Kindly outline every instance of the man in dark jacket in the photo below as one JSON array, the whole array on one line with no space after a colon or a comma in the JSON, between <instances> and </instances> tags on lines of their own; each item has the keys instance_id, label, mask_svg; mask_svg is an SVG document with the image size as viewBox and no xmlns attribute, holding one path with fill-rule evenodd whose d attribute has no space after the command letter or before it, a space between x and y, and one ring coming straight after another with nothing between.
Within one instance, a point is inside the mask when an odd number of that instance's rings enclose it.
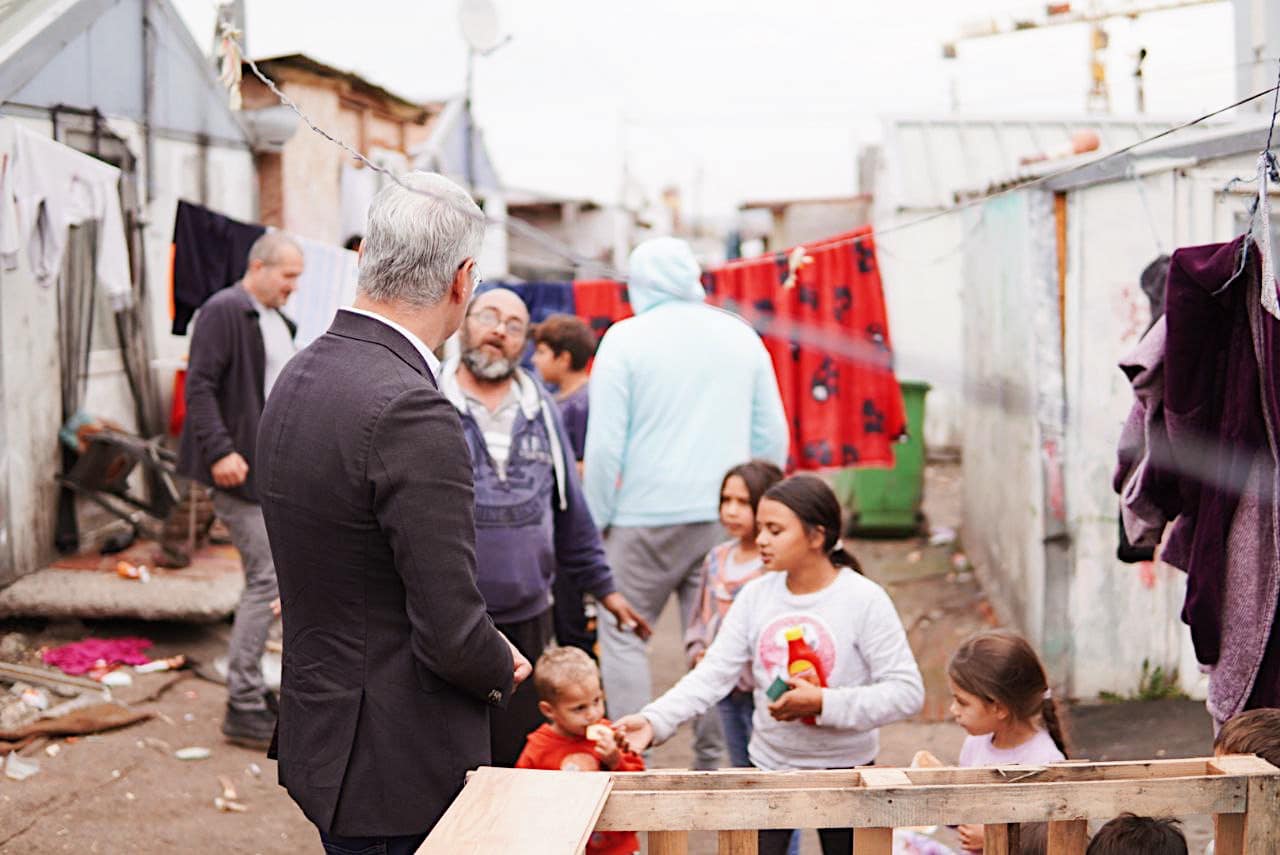
<instances>
[{"instance_id":1,"label":"man in dark jacket","mask_svg":"<svg viewBox=\"0 0 1280 855\"><path fill-rule=\"evenodd\" d=\"M599 535L583 498L570 442L556 404L541 385L518 367L526 344L529 316L525 303L511 290L494 288L474 300L461 327L461 357L442 367L440 388L461 416L476 488L476 514L478 583L489 613L499 628L528 659L535 662L553 638L552 588L557 572L568 574L581 590L593 594L621 625L648 637L649 626L616 590ZM495 765L514 766L528 735L543 722L532 682L515 693L506 711L491 717L492 760Z\"/></svg>"},{"instance_id":2,"label":"man in dark jacket","mask_svg":"<svg viewBox=\"0 0 1280 855\"><path fill-rule=\"evenodd\" d=\"M259 489L282 594L285 651L277 746L280 782L317 827L327 852L414 852L462 787L466 771L489 762L489 709L505 705L513 688L531 672L529 664L494 627L476 584L475 492L459 415L436 388L437 360L432 351L458 328L474 285L474 267L484 228L483 214L460 187L436 174L412 173L402 178L413 190L389 183L373 200L362 250L356 303L339 311L329 330L295 357L285 369L263 414L259 438Z\"/></svg>"},{"instance_id":3,"label":"man in dark jacket","mask_svg":"<svg viewBox=\"0 0 1280 855\"><path fill-rule=\"evenodd\" d=\"M214 488L214 508L228 528L245 570L245 584L235 615L228 656L228 705L221 730L230 741L266 749L274 730L276 701L265 685L260 663L270 629L277 592L276 576L256 491L255 446L263 405L285 363L293 356L295 326L280 310L294 290L304 265L299 245L281 232L263 235L251 246L246 274L240 282L211 296L199 310L191 342L185 391L187 412L180 444L179 472Z\"/></svg>"}]
</instances>

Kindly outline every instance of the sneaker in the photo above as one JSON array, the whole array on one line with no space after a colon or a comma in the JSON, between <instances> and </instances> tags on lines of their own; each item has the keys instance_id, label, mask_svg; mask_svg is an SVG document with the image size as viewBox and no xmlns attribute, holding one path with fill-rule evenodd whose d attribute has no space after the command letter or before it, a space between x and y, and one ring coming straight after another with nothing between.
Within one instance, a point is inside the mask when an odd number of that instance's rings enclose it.
<instances>
[{"instance_id":1,"label":"sneaker","mask_svg":"<svg viewBox=\"0 0 1280 855\"><path fill-rule=\"evenodd\" d=\"M277 715L268 709L258 710L239 710L228 706L222 726L222 732L229 742L247 747L267 750L271 743L275 731Z\"/></svg>"}]
</instances>

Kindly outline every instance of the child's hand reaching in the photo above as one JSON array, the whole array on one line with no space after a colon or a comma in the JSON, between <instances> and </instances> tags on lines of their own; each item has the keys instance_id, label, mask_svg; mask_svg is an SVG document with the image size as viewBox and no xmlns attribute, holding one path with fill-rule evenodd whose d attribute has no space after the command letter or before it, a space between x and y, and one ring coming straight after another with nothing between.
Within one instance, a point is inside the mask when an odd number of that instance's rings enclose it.
<instances>
[{"instance_id":1,"label":"child's hand reaching","mask_svg":"<svg viewBox=\"0 0 1280 855\"><path fill-rule=\"evenodd\" d=\"M984 850L985 837L984 826L980 824L967 824L956 827L963 850L970 853L980 853Z\"/></svg>"},{"instance_id":2,"label":"child's hand reaching","mask_svg":"<svg viewBox=\"0 0 1280 855\"><path fill-rule=\"evenodd\" d=\"M647 718L639 714L632 714L617 720L613 724L615 734L620 737L631 751L638 754L643 752L652 744L654 737L653 729Z\"/></svg>"},{"instance_id":3,"label":"child's hand reaching","mask_svg":"<svg viewBox=\"0 0 1280 855\"><path fill-rule=\"evenodd\" d=\"M615 769L621 761L622 749L613 730L601 725L593 725L588 731L588 736L595 742L594 753L604 766L609 769Z\"/></svg>"},{"instance_id":4,"label":"child's hand reaching","mask_svg":"<svg viewBox=\"0 0 1280 855\"><path fill-rule=\"evenodd\" d=\"M814 672L810 671L790 677L787 682L791 688L769 706L770 713L776 721L791 721L820 715L823 707L823 690Z\"/></svg>"}]
</instances>

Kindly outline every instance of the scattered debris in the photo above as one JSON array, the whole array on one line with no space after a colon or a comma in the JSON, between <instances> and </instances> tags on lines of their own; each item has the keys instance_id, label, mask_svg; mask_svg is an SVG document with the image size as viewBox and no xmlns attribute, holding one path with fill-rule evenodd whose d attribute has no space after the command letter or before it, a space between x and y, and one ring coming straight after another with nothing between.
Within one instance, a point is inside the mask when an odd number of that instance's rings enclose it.
<instances>
[{"instance_id":1,"label":"scattered debris","mask_svg":"<svg viewBox=\"0 0 1280 855\"><path fill-rule=\"evenodd\" d=\"M55 667L70 675L81 675L97 670L106 670L118 664L135 665L146 664L149 660L143 651L153 646L149 639L134 637L113 639L89 638L43 651L42 658L45 664Z\"/></svg>"},{"instance_id":2,"label":"scattered debris","mask_svg":"<svg viewBox=\"0 0 1280 855\"><path fill-rule=\"evenodd\" d=\"M238 800L238 795L233 783L227 776L219 775L217 779L222 787L222 798L229 800Z\"/></svg>"},{"instance_id":3,"label":"scattered debris","mask_svg":"<svg viewBox=\"0 0 1280 855\"><path fill-rule=\"evenodd\" d=\"M194 722L196 718L193 713L186 713L183 717L184 721L189 723Z\"/></svg>"},{"instance_id":4,"label":"scattered debris","mask_svg":"<svg viewBox=\"0 0 1280 855\"><path fill-rule=\"evenodd\" d=\"M135 666L134 670L136 673L143 674L181 669L186 662L186 658L180 654L176 656L163 659L154 660L143 665Z\"/></svg>"},{"instance_id":5,"label":"scattered debris","mask_svg":"<svg viewBox=\"0 0 1280 855\"><path fill-rule=\"evenodd\" d=\"M113 780L121 778L122 774L120 770L111 770L111 776Z\"/></svg>"},{"instance_id":6,"label":"scattered debris","mask_svg":"<svg viewBox=\"0 0 1280 855\"><path fill-rule=\"evenodd\" d=\"M51 758L57 757L60 754L61 748L57 743L52 743L45 748L45 754Z\"/></svg>"},{"instance_id":7,"label":"scattered debris","mask_svg":"<svg viewBox=\"0 0 1280 855\"><path fill-rule=\"evenodd\" d=\"M22 633L12 632L0 637L0 660L17 663L22 663L30 657L30 653L27 638Z\"/></svg>"},{"instance_id":8,"label":"scattered debris","mask_svg":"<svg viewBox=\"0 0 1280 855\"><path fill-rule=\"evenodd\" d=\"M170 754L174 753L172 746L164 740L154 737L145 737L138 742L139 747L148 747L166 754Z\"/></svg>"},{"instance_id":9,"label":"scattered debris","mask_svg":"<svg viewBox=\"0 0 1280 855\"><path fill-rule=\"evenodd\" d=\"M116 568L116 572L121 578L138 581L145 584L149 582L151 578L150 572L146 565L137 565L122 560L117 562Z\"/></svg>"},{"instance_id":10,"label":"scattered debris","mask_svg":"<svg viewBox=\"0 0 1280 855\"><path fill-rule=\"evenodd\" d=\"M0 732L16 731L38 720L40 716L40 710L28 704L19 696L12 694L6 694L0 698Z\"/></svg>"},{"instance_id":11,"label":"scattered debris","mask_svg":"<svg viewBox=\"0 0 1280 855\"><path fill-rule=\"evenodd\" d=\"M15 683L11 688L11 692L16 695L27 705L42 712L49 710L50 702L48 692L42 689L36 688L23 683Z\"/></svg>"},{"instance_id":12,"label":"scattered debris","mask_svg":"<svg viewBox=\"0 0 1280 855\"><path fill-rule=\"evenodd\" d=\"M917 563L921 560L922 554L919 550L912 550L906 557L906 561L911 564Z\"/></svg>"},{"instance_id":13,"label":"scattered debris","mask_svg":"<svg viewBox=\"0 0 1280 855\"><path fill-rule=\"evenodd\" d=\"M189 700L193 700L198 699L199 695L195 690L186 690L184 693L184 698Z\"/></svg>"},{"instance_id":14,"label":"scattered debris","mask_svg":"<svg viewBox=\"0 0 1280 855\"><path fill-rule=\"evenodd\" d=\"M237 801L229 800L219 796L214 798L214 805L219 811L228 812L246 812L250 809L245 805Z\"/></svg>"},{"instance_id":15,"label":"scattered debris","mask_svg":"<svg viewBox=\"0 0 1280 855\"><path fill-rule=\"evenodd\" d=\"M124 796L127 801L132 801L136 800L135 794L127 791Z\"/></svg>"},{"instance_id":16,"label":"scattered debris","mask_svg":"<svg viewBox=\"0 0 1280 855\"><path fill-rule=\"evenodd\" d=\"M100 680L103 685L120 688L123 687L131 686L133 682L131 675L127 672L122 670L114 670L104 673Z\"/></svg>"},{"instance_id":17,"label":"scattered debris","mask_svg":"<svg viewBox=\"0 0 1280 855\"><path fill-rule=\"evenodd\" d=\"M103 692L102 686L94 681L76 676L70 676L48 668L6 663L0 663L0 679L12 682L23 682L47 687L56 693L68 697L73 697L87 691L99 693Z\"/></svg>"},{"instance_id":18,"label":"scattered debris","mask_svg":"<svg viewBox=\"0 0 1280 855\"><path fill-rule=\"evenodd\" d=\"M955 529L947 526L937 526L930 531L929 542L929 546L943 546L955 543L957 539L957 533Z\"/></svg>"},{"instance_id":19,"label":"scattered debris","mask_svg":"<svg viewBox=\"0 0 1280 855\"><path fill-rule=\"evenodd\" d=\"M246 770L248 774L256 778L261 776L262 770L260 766L256 763L250 763Z\"/></svg>"},{"instance_id":20,"label":"scattered debris","mask_svg":"<svg viewBox=\"0 0 1280 855\"><path fill-rule=\"evenodd\" d=\"M952 557L952 564L956 571L961 573L966 572L970 569L970 565L966 555L962 552L956 552Z\"/></svg>"},{"instance_id":21,"label":"scattered debris","mask_svg":"<svg viewBox=\"0 0 1280 855\"><path fill-rule=\"evenodd\" d=\"M38 762L22 758L17 751L12 751L7 754L4 766L4 773L7 778L17 781L22 781L38 773L40 769Z\"/></svg>"},{"instance_id":22,"label":"scattered debris","mask_svg":"<svg viewBox=\"0 0 1280 855\"><path fill-rule=\"evenodd\" d=\"M195 746L178 749L173 755L178 759L186 761L194 761L206 759L211 756L211 751L207 748Z\"/></svg>"}]
</instances>

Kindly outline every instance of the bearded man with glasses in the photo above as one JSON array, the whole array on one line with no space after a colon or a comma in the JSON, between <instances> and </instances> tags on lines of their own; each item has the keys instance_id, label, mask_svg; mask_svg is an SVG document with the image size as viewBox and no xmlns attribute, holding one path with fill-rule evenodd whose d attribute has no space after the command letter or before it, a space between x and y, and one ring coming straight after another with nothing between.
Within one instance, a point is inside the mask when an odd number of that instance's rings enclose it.
<instances>
[{"instance_id":1,"label":"bearded man with glasses","mask_svg":"<svg viewBox=\"0 0 1280 855\"><path fill-rule=\"evenodd\" d=\"M440 390L459 412L470 454L476 493L476 548L478 585L494 623L529 660L535 662L553 638L552 587L557 572L569 574L580 589L592 594L624 630L648 638L650 627L616 590L600 537L583 498L569 438L553 398L519 363L527 344L529 312L519 295L499 287L474 298L460 330L461 355L443 365ZM494 765L514 766L528 735L543 722L531 680L515 691L506 709L490 714L491 753Z\"/></svg>"}]
</instances>

